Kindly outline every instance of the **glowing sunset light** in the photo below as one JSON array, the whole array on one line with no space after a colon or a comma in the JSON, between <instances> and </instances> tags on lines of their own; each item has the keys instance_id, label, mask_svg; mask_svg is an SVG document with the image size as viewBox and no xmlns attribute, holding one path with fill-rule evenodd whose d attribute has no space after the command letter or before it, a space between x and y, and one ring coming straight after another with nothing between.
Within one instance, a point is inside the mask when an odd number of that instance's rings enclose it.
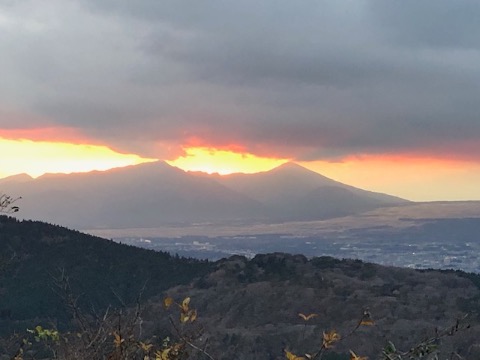
<instances>
[{"instance_id":1,"label":"glowing sunset light","mask_svg":"<svg viewBox=\"0 0 480 360\"><path fill-rule=\"evenodd\" d=\"M199 171L207 173L217 173L223 175L234 173L254 173L269 170L288 161L288 159L282 159L258 157L252 154L246 153L239 153L231 151L200 147L185 148L185 155L178 158L172 161L166 161L171 165L182 169L186 171Z\"/></svg>"},{"instance_id":2,"label":"glowing sunset light","mask_svg":"<svg viewBox=\"0 0 480 360\"><path fill-rule=\"evenodd\" d=\"M31 176L36 177L46 173L61 173L84 172L95 170L107 170L111 168L132 165L157 160L144 158L133 154L121 154L105 146L82 144L74 144L58 142L34 141L22 139L23 140L12 140L0 138L0 153L3 154L0 163L0 178L21 173L26 173Z\"/></svg>"},{"instance_id":3,"label":"glowing sunset light","mask_svg":"<svg viewBox=\"0 0 480 360\"><path fill-rule=\"evenodd\" d=\"M348 158L338 162L317 161L300 163L301 165L338 181L368 190L382 192L416 201L455 200L469 200L480 199L480 163L471 161L434 158L400 154L398 155L368 155Z\"/></svg>"}]
</instances>

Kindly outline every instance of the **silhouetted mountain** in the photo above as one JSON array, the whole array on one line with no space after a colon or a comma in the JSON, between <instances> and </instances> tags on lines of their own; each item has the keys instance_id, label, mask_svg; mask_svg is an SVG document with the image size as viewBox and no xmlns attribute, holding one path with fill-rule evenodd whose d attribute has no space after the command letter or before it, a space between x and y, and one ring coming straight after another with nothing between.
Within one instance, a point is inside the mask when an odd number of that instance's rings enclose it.
<instances>
[{"instance_id":1,"label":"silhouetted mountain","mask_svg":"<svg viewBox=\"0 0 480 360\"><path fill-rule=\"evenodd\" d=\"M217 177L218 181L228 187L262 202L269 207L271 216L283 220L309 220L329 218L354 214L384 206L400 205L408 202L400 198L384 194L367 191L343 184L328 178L294 163L286 163L270 171L253 174L235 174Z\"/></svg>"},{"instance_id":2,"label":"silhouetted mountain","mask_svg":"<svg viewBox=\"0 0 480 360\"><path fill-rule=\"evenodd\" d=\"M80 229L154 227L164 224L247 222L302 220L320 219L347 215L384 206L403 204L405 200L382 194L369 192L339 183L293 163L288 163L270 171L256 174L237 174L224 176L189 173L160 162L156 162L98 172L67 174L48 174L29 181L12 179L2 184L2 190L12 196L22 196L21 213L22 218L46 221Z\"/></svg>"},{"instance_id":3,"label":"silhouetted mountain","mask_svg":"<svg viewBox=\"0 0 480 360\"><path fill-rule=\"evenodd\" d=\"M267 213L265 207L259 202L225 187L212 179L192 175L161 162L157 162L99 172L68 174L47 174L27 183L5 184L2 190L13 196L22 195L21 217L56 223L75 228L103 228L152 227L168 223L184 223L233 221L265 217Z\"/></svg>"},{"instance_id":4,"label":"silhouetted mountain","mask_svg":"<svg viewBox=\"0 0 480 360\"><path fill-rule=\"evenodd\" d=\"M18 183L32 181L33 179L32 177L27 174L22 173L22 174L13 175L8 177L2 178L0 180L0 185L8 183Z\"/></svg>"}]
</instances>

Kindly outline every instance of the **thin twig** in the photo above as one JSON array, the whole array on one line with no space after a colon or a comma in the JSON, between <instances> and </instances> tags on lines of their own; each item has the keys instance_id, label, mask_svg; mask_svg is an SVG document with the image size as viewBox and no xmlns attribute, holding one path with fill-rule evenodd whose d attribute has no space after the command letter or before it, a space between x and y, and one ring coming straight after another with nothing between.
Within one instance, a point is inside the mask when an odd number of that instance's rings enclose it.
<instances>
[{"instance_id":1,"label":"thin twig","mask_svg":"<svg viewBox=\"0 0 480 360\"><path fill-rule=\"evenodd\" d=\"M208 358L211 360L216 360L205 350L200 348L187 339L180 331L176 325L173 319L170 314L169 319L169 321L173 327L179 339L192 348L202 353Z\"/></svg>"}]
</instances>

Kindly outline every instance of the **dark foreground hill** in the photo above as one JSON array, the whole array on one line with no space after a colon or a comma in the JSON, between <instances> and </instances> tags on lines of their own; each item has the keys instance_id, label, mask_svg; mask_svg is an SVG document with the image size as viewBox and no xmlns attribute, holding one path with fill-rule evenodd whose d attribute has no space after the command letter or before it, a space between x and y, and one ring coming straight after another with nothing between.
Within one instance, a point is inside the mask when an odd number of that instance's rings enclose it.
<instances>
[{"instance_id":1,"label":"dark foreground hill","mask_svg":"<svg viewBox=\"0 0 480 360\"><path fill-rule=\"evenodd\" d=\"M19 321L27 321L36 318L50 318L63 323L66 318L65 304L55 291L54 279L64 272L69 278L75 296L79 296L79 303L87 312L94 308L99 312L109 305L118 306L122 303L133 304L144 286L143 297L148 298L178 284L190 282L193 278L209 271L210 263L174 257L166 253L145 250L77 232L61 227L33 221L21 221L5 216L0 216L0 258L2 267L0 287L0 329L4 331L11 327L18 327Z\"/></svg>"},{"instance_id":2,"label":"dark foreground hill","mask_svg":"<svg viewBox=\"0 0 480 360\"><path fill-rule=\"evenodd\" d=\"M399 348L408 350L420 341L456 324L456 320L467 316L468 328L441 339L442 359L456 353L464 359L480 359L480 276L461 272L419 271L381 266L354 260L339 260L328 257L308 259L302 255L274 254L258 255L252 259L236 256L213 263L200 262L127 246L43 223L0 217L0 254L3 266L1 281L0 312L3 333L24 330L38 324L66 329L68 319L63 302L52 290L52 278L62 268L69 277L74 293L79 295L79 306L86 312L102 309L109 305L120 306L122 301L132 305L145 283L141 337L158 345L168 336L173 339L175 335L162 302L167 293L178 301L191 296L191 305L198 310L198 326L205 331L198 341L202 346L208 341L208 349L215 359L262 360L286 358L282 350L286 347L298 354L317 350L321 345L322 333L334 329L346 338L334 346L331 359L348 359L348 350L353 349L358 353L378 360L381 349L391 340ZM348 335L355 327L367 307L374 322L374 326L361 326L355 333ZM299 317L298 313L318 315L307 323Z\"/></svg>"}]
</instances>

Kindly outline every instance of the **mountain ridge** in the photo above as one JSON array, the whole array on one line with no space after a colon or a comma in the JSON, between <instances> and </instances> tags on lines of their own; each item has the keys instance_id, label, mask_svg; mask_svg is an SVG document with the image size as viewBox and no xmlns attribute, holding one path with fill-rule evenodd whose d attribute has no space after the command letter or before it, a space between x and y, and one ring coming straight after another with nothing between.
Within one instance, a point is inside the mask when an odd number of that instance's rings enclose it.
<instances>
[{"instance_id":1,"label":"mountain ridge","mask_svg":"<svg viewBox=\"0 0 480 360\"><path fill-rule=\"evenodd\" d=\"M234 174L222 176L186 172L161 161L101 171L67 174L46 174L30 181L9 181L2 184L2 191L14 196L22 196L22 217L66 225L77 229L155 227L162 224L227 223L274 222L320 219L348 215L385 206L394 206L407 203L407 201L384 194L373 193L334 181L294 163L284 164L272 170L256 174ZM328 192L328 187L335 191Z\"/></svg>"}]
</instances>

